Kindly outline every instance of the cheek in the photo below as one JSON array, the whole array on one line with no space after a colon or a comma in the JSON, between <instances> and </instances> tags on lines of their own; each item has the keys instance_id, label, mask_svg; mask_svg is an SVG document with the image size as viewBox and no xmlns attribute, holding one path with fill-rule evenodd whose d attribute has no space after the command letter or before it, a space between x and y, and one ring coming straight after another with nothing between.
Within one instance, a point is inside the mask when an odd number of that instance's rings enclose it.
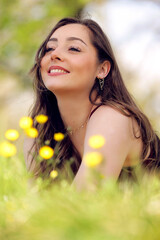
<instances>
[{"instance_id":1,"label":"cheek","mask_svg":"<svg viewBox=\"0 0 160 240\"><path fill-rule=\"evenodd\" d=\"M43 80L45 79L45 75L47 70L48 63L47 65L47 59L44 57L43 57L40 63L40 72Z\"/></svg>"},{"instance_id":2,"label":"cheek","mask_svg":"<svg viewBox=\"0 0 160 240\"><path fill-rule=\"evenodd\" d=\"M88 74L93 75L95 72L97 68L97 62L94 60L93 59L90 55L89 57L84 57L80 59L78 60L80 61L77 61L73 62L74 65L78 72L79 71L81 74L82 75L88 73Z\"/></svg>"},{"instance_id":3,"label":"cheek","mask_svg":"<svg viewBox=\"0 0 160 240\"><path fill-rule=\"evenodd\" d=\"M46 64L46 59L47 58L43 57L40 63L41 70L43 70L45 68Z\"/></svg>"},{"instance_id":4,"label":"cheek","mask_svg":"<svg viewBox=\"0 0 160 240\"><path fill-rule=\"evenodd\" d=\"M92 78L94 78L96 74L97 66L96 62L94 61L92 60L94 59L85 59L83 62L84 66L83 71L84 71L84 75L85 73L87 77L88 75Z\"/></svg>"}]
</instances>

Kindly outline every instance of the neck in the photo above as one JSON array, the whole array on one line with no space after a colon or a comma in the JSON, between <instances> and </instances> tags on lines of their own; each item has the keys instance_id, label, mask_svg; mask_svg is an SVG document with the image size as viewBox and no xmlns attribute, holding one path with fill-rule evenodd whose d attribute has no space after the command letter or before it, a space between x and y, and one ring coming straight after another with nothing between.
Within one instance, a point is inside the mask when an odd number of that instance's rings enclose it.
<instances>
[{"instance_id":1,"label":"neck","mask_svg":"<svg viewBox=\"0 0 160 240\"><path fill-rule=\"evenodd\" d=\"M83 96L77 96L79 95L75 96L77 97L65 96L57 98L58 105L61 116L63 121L66 128L70 127L73 131L78 128L85 123L88 118L91 111L93 105L91 103L87 97L86 98Z\"/></svg>"}]
</instances>

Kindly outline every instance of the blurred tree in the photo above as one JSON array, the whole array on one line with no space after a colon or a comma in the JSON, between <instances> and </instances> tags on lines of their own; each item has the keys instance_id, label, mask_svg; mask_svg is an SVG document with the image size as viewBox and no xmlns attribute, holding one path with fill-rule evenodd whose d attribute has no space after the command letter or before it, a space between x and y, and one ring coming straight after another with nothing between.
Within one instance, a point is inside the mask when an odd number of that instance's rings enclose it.
<instances>
[{"instance_id":1,"label":"blurred tree","mask_svg":"<svg viewBox=\"0 0 160 240\"><path fill-rule=\"evenodd\" d=\"M1 38L0 45L0 70L3 70L4 72L8 72L17 77L23 77L24 81L28 82L28 76L25 76L32 65L35 52L38 47L43 40L46 35L50 30L53 26L56 21L63 17L70 16L78 16L81 14L82 10L87 3L91 2L91 0L49 0L45 1L41 0L12 0L14 1L6 0L0 0L0 34Z\"/></svg>"}]
</instances>

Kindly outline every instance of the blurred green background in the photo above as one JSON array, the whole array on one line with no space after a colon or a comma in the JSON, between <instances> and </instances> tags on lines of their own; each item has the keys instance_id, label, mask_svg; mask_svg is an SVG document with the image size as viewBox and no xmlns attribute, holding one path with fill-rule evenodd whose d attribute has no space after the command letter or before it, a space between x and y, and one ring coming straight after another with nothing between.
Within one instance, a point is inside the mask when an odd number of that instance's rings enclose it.
<instances>
[{"instance_id":1,"label":"blurred green background","mask_svg":"<svg viewBox=\"0 0 160 240\"><path fill-rule=\"evenodd\" d=\"M33 100L32 91L32 82L28 74L29 71L33 64L36 51L41 43L55 23L61 18L67 16L78 16L86 4L90 2L90 0L49 0L45 1L37 0L0 0L0 73L0 110L1 120L0 129L2 134L8 127L12 128L17 126L17 122L20 117L27 114L29 106L31 105Z\"/></svg>"},{"instance_id":2,"label":"blurred green background","mask_svg":"<svg viewBox=\"0 0 160 240\"><path fill-rule=\"evenodd\" d=\"M36 51L43 40L53 26L60 18L68 16L78 16L83 14L87 17L95 18L94 13L96 12L100 16L99 21L104 25L109 26L110 23L105 23L104 18L108 13L107 11L102 14L99 9L104 9L103 4L109 4L116 1L118 5L121 1L107 0L109 1L99 0L95 1L91 0L49 0L45 1L39 0L0 0L0 87L0 117L1 115L0 126L0 139L7 128L17 128L19 118L28 113L28 110L33 101L32 84L32 80L29 76L28 73L33 64ZM155 129L160 129L159 118L160 112L155 105L159 105L158 99L160 90L159 85L157 82L150 87L148 92L138 91L137 78L134 71L130 70L127 65L121 63L121 58L123 54L117 51L115 44L112 44L127 86L132 94L135 98L138 104L147 115L153 124ZM159 1L134 1L139 3L142 2L151 2L157 4L157 8L160 8ZM156 29L159 33L160 27Z\"/></svg>"}]
</instances>

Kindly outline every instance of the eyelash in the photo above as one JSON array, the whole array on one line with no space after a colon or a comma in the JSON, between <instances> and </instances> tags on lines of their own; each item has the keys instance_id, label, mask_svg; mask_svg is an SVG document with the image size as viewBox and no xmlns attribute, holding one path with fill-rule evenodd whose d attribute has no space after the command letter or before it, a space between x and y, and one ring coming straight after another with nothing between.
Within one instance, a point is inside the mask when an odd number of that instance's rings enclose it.
<instances>
[{"instance_id":1,"label":"eyelash","mask_svg":"<svg viewBox=\"0 0 160 240\"><path fill-rule=\"evenodd\" d=\"M77 47L70 47L69 50L74 50L72 51L80 52L81 50Z\"/></svg>"},{"instance_id":2,"label":"eyelash","mask_svg":"<svg viewBox=\"0 0 160 240\"><path fill-rule=\"evenodd\" d=\"M54 49L52 48L46 48L45 51L45 53L50 51Z\"/></svg>"},{"instance_id":3,"label":"eyelash","mask_svg":"<svg viewBox=\"0 0 160 240\"><path fill-rule=\"evenodd\" d=\"M70 47L69 50L77 52L81 52L81 50L77 47ZM55 49L51 48L46 48L45 51L45 53L51 51Z\"/></svg>"}]
</instances>

